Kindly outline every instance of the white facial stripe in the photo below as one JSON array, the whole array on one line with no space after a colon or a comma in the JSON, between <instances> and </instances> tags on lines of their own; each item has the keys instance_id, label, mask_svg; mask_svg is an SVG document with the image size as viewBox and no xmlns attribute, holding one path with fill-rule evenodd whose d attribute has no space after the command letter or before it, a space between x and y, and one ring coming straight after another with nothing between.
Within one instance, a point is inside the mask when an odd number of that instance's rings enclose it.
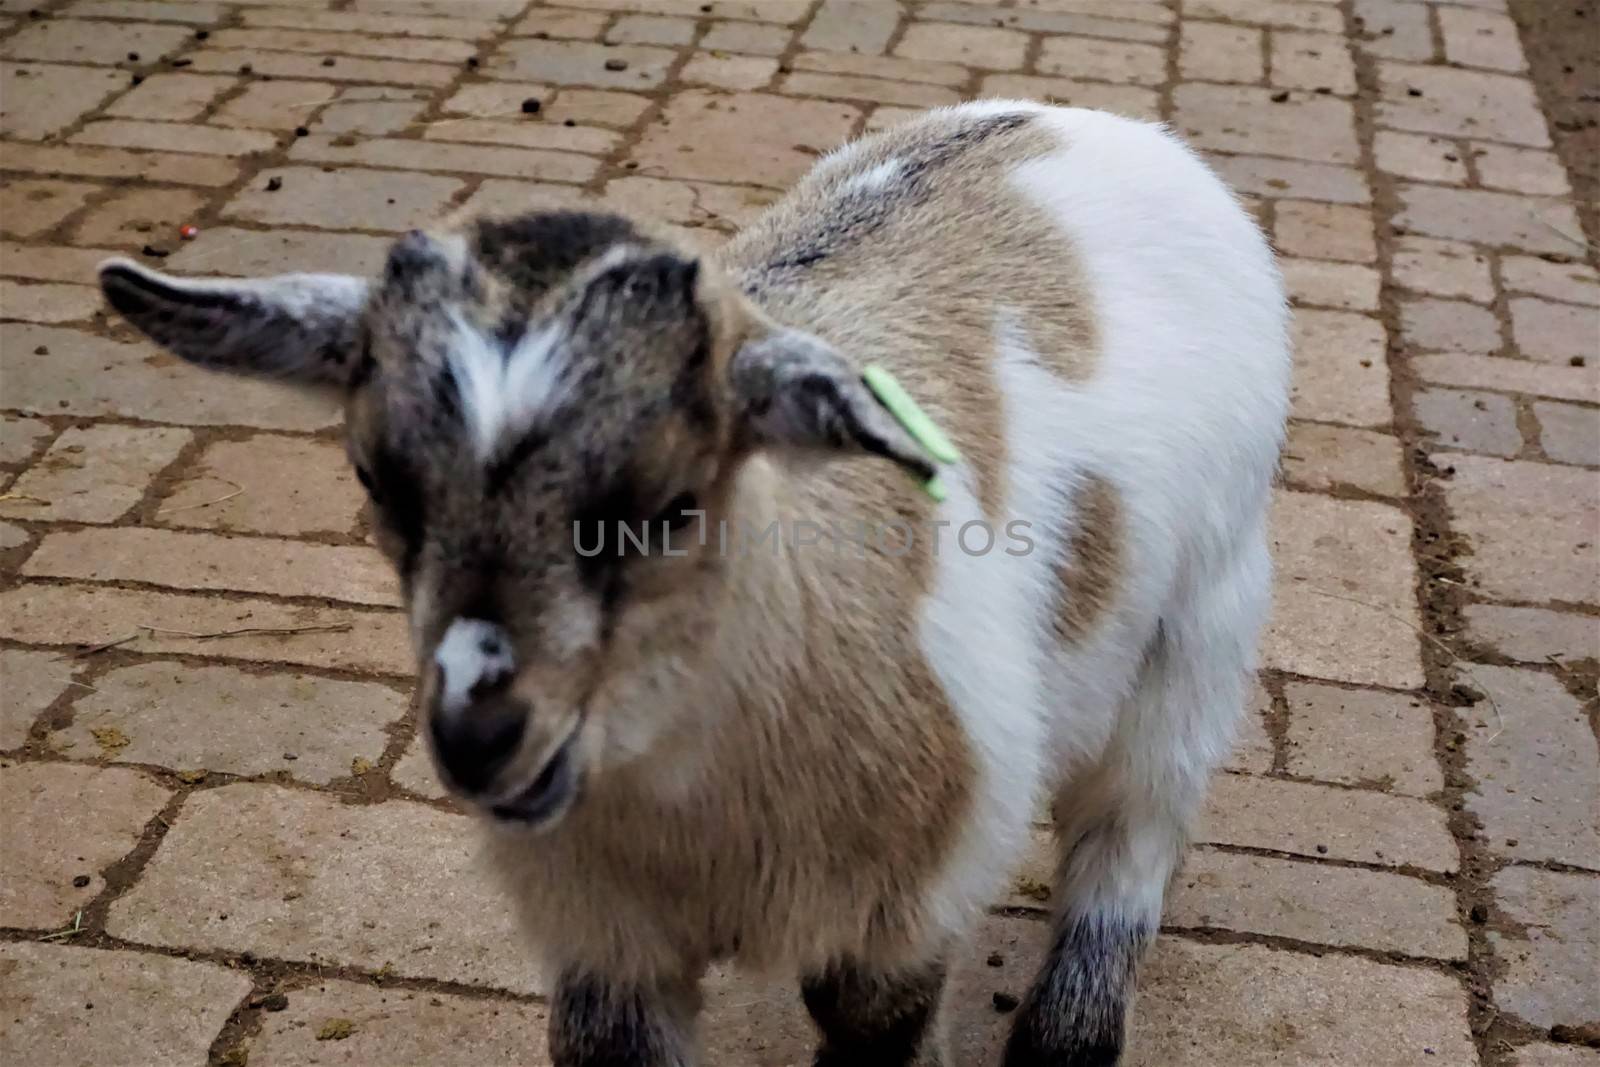
<instances>
[{"instance_id":1,"label":"white facial stripe","mask_svg":"<svg viewBox=\"0 0 1600 1067\"><path fill-rule=\"evenodd\" d=\"M491 685L509 676L516 667L509 636L502 627L480 619L458 618L453 621L434 652L434 660L440 672L440 706L448 713L456 713L466 707L473 689L481 684Z\"/></svg>"},{"instance_id":2,"label":"white facial stripe","mask_svg":"<svg viewBox=\"0 0 1600 1067\"><path fill-rule=\"evenodd\" d=\"M459 316L455 316L456 336L448 357L460 391L463 408L472 433L476 453L480 459L489 460L506 436L526 429L541 413L549 410L560 400L560 365L556 356L562 331L551 323L525 336L509 354L505 354L485 336Z\"/></svg>"}]
</instances>

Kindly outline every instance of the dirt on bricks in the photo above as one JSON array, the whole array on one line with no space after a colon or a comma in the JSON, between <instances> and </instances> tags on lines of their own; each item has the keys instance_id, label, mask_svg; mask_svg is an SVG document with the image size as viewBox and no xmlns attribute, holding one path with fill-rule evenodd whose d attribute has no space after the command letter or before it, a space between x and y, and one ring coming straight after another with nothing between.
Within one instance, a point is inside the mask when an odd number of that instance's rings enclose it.
<instances>
[{"instance_id":1,"label":"dirt on bricks","mask_svg":"<svg viewBox=\"0 0 1600 1067\"><path fill-rule=\"evenodd\" d=\"M336 406L261 383L219 383L153 349L101 309L92 267L115 253L191 274L376 269L393 235L451 210L595 205L649 214L710 253L839 141L959 99L1016 94L1169 122L1226 176L1275 242L1295 307L1293 415L1272 519L1278 578L1249 723L1219 779L1144 978L1129 1064L1572 1067L1600 1062L1600 746L1600 259L1596 250L1596 5L1589 0L1020 0L962 3L873 0L433 0L41 0L0 10L0 807L0 969L18 1016L0 1021L0 1061L34 1063L50 1048L101 1064L319 1062L544 1063L545 983L486 882L467 879L469 828L433 778L413 729L406 624L342 458ZM1034 850L954 968L953 1062L992 1063L1047 937L1048 829L1039 826ZM705 1042L711 1064L809 1063L812 1035L793 989L716 971L707 978Z\"/></svg>"}]
</instances>

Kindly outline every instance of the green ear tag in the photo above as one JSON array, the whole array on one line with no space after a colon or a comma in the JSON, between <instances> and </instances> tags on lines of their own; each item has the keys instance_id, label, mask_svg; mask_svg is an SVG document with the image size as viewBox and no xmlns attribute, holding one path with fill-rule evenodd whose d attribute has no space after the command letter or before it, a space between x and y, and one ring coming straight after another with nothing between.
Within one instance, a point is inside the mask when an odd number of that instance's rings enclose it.
<instances>
[{"instance_id":1,"label":"green ear tag","mask_svg":"<svg viewBox=\"0 0 1600 1067\"><path fill-rule=\"evenodd\" d=\"M960 457L954 446L943 432L887 370L875 364L863 368L862 379L889 412L897 419L908 434L938 462L948 464L958 462ZM936 474L922 485L932 499L941 502L946 498L946 489Z\"/></svg>"}]
</instances>

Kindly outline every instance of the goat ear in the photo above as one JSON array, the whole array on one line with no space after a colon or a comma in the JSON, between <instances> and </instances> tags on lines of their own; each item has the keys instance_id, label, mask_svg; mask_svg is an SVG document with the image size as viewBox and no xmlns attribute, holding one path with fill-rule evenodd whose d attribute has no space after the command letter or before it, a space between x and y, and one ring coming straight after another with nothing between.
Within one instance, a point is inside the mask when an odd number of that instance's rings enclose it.
<instances>
[{"instance_id":1,"label":"goat ear","mask_svg":"<svg viewBox=\"0 0 1600 1067\"><path fill-rule=\"evenodd\" d=\"M208 368L240 374L316 382L346 383L356 362L355 341L358 321L367 296L366 281L346 275L290 274L256 280L180 278L154 272L125 259L111 259L99 266L100 287L111 306L153 341L185 359Z\"/></svg>"},{"instance_id":2,"label":"goat ear","mask_svg":"<svg viewBox=\"0 0 1600 1067\"><path fill-rule=\"evenodd\" d=\"M889 458L925 482L935 475L934 459L904 430L897 419L881 404L862 379L860 371L820 339L803 332L779 328L746 343L735 352L729 370L739 420L745 439L760 447L787 447L836 454L865 453Z\"/></svg>"}]
</instances>

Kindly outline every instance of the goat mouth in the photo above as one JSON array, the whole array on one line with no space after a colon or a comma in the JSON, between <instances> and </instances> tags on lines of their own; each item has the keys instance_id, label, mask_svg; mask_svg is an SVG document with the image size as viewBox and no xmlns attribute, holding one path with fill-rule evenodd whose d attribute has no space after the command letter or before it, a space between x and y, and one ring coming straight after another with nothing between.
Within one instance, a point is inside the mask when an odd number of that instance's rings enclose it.
<instances>
[{"instance_id":1,"label":"goat mouth","mask_svg":"<svg viewBox=\"0 0 1600 1067\"><path fill-rule=\"evenodd\" d=\"M494 817L503 821L534 825L545 823L567 808L577 792L578 773L572 753L576 731L559 748L532 782L524 790L491 806L489 810Z\"/></svg>"}]
</instances>

